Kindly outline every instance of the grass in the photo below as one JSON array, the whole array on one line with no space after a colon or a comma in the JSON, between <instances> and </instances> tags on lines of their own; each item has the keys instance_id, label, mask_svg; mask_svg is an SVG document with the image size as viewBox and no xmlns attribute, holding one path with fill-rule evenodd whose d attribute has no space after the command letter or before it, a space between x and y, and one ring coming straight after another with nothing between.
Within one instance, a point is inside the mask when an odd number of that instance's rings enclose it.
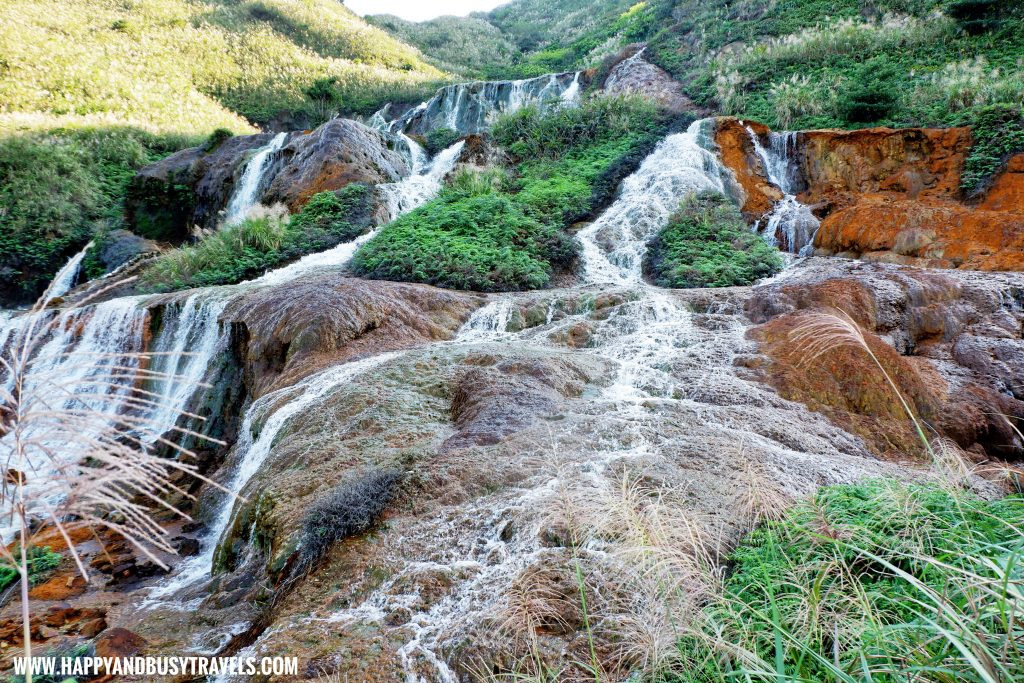
<instances>
[{"instance_id":1,"label":"grass","mask_svg":"<svg viewBox=\"0 0 1024 683\"><path fill-rule=\"evenodd\" d=\"M49 572L59 566L62 556L48 547L30 546L26 561L28 569L30 583L34 585L47 576ZM0 560L0 591L3 591L18 580L20 575L19 567ZM14 549L13 556L20 556L20 549Z\"/></svg>"},{"instance_id":2,"label":"grass","mask_svg":"<svg viewBox=\"0 0 1024 683\"><path fill-rule=\"evenodd\" d=\"M732 570L722 594L705 608L695 630L680 641L681 664L661 679L674 682L743 680L870 681L981 681L1014 680L1024 672L1024 660L1019 649L1024 586L1020 563L1023 546L1024 502L1018 495L993 502L931 484L909 484L884 479L857 485L826 487L793 508L780 520L766 522L732 553Z\"/></svg>"},{"instance_id":3,"label":"grass","mask_svg":"<svg viewBox=\"0 0 1024 683\"><path fill-rule=\"evenodd\" d=\"M353 183L337 191L322 192L313 196L300 212L290 218L271 211L267 215L251 217L236 225L219 229L195 244L181 247L165 253L153 261L140 276L141 288L147 291L164 292L197 287L232 284L256 277L269 269L299 258L307 254L322 251L352 240L370 229L372 220L371 193L369 186Z\"/></svg>"},{"instance_id":4,"label":"grass","mask_svg":"<svg viewBox=\"0 0 1024 683\"><path fill-rule=\"evenodd\" d=\"M334 0L99 0L14 0L0 4L0 20L8 28L0 34L0 287L0 305L31 304L62 264L97 232L119 229L126 182L140 167L174 151L200 143L218 128L241 134L282 119L293 127L313 126L336 113L369 113L387 101L420 101L450 76L423 61L416 49L369 25Z\"/></svg>"},{"instance_id":5,"label":"grass","mask_svg":"<svg viewBox=\"0 0 1024 683\"><path fill-rule=\"evenodd\" d=\"M687 197L665 227L652 241L647 252L646 269L657 286L674 288L715 287L748 285L759 279L775 274L783 268L783 262L778 250L770 246L759 236L751 232L736 207L725 196L715 193L704 193Z\"/></svg>"}]
</instances>

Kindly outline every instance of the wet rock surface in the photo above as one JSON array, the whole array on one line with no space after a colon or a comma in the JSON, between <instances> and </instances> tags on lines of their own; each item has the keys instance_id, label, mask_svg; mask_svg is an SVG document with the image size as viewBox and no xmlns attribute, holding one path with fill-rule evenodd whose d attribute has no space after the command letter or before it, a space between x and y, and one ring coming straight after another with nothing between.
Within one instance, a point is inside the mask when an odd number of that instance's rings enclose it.
<instances>
[{"instance_id":1,"label":"wet rock surface","mask_svg":"<svg viewBox=\"0 0 1024 683\"><path fill-rule=\"evenodd\" d=\"M873 128L853 131L826 130L798 132L790 153L799 201L809 206L821 220L814 243L815 253L924 267L994 271L1024 271L1024 156L1013 157L981 198L964 199L960 187L961 172L971 143L970 129ZM732 170L744 191L743 210L750 220L760 219L782 195L772 183L754 151L747 126L763 137L769 131L760 124L725 118L718 120L716 139L724 163Z\"/></svg>"},{"instance_id":2,"label":"wet rock surface","mask_svg":"<svg viewBox=\"0 0 1024 683\"><path fill-rule=\"evenodd\" d=\"M401 155L389 148L388 142L382 134L356 121L338 118L327 122L308 134L295 134L282 149L269 175L272 179L260 197L263 204L284 203L292 213L298 211L312 195L322 191L337 190L352 182L373 184L394 182L409 174L409 169Z\"/></svg>"},{"instance_id":3,"label":"wet rock surface","mask_svg":"<svg viewBox=\"0 0 1024 683\"><path fill-rule=\"evenodd\" d=\"M1024 358L1024 277L1014 274L981 274L958 271L941 272L845 262L841 260L812 259L784 279L758 287L747 308L753 320L764 324L752 331L774 363L764 369L764 376L785 396L804 402L866 438L880 454L921 451L919 439L905 417L897 395L879 375L872 359L859 347L837 344L813 360L805 357L811 347L794 342L807 312L839 309L850 315L867 333L867 342L931 432L949 438L978 457L1018 459L1024 455L1024 443L1017 432L1024 417L1021 389L1024 366L1018 359Z\"/></svg>"}]
</instances>

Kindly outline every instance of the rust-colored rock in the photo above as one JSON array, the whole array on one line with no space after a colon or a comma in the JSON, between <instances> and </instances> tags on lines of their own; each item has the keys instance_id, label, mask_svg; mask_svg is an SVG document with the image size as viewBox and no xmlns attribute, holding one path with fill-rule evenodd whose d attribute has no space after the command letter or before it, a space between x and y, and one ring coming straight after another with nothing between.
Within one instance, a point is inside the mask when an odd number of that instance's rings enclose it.
<instances>
[{"instance_id":1,"label":"rust-colored rock","mask_svg":"<svg viewBox=\"0 0 1024 683\"><path fill-rule=\"evenodd\" d=\"M141 636L126 629L118 627L105 629L95 640L95 654L99 657L115 657L122 658L138 655L148 647L148 642Z\"/></svg>"},{"instance_id":2,"label":"rust-colored rock","mask_svg":"<svg viewBox=\"0 0 1024 683\"><path fill-rule=\"evenodd\" d=\"M801 202L810 206L822 221L814 242L816 253L935 268L1004 271L1024 271L1024 153L1011 158L983 197L967 202L960 191L962 169L973 140L970 129L872 128L852 131L818 130L799 132L791 155ZM743 191L743 211L751 222L762 217L780 195L753 150L748 127L763 138L768 132L765 126L724 117L717 122L716 139L726 166L731 169Z\"/></svg>"},{"instance_id":3,"label":"rust-colored rock","mask_svg":"<svg viewBox=\"0 0 1024 683\"><path fill-rule=\"evenodd\" d=\"M782 198L782 192L768 181L766 172L761 161L755 153L747 126L751 127L757 135L768 134L768 128L762 124L754 122L742 122L734 118L720 118L717 123L715 141L719 148L723 163L732 170L743 193L742 211L747 218L752 221L769 212L775 202Z\"/></svg>"},{"instance_id":4,"label":"rust-colored rock","mask_svg":"<svg viewBox=\"0 0 1024 683\"><path fill-rule=\"evenodd\" d=\"M838 254L891 262L942 268L961 268L990 271L1024 271L1024 213L976 208L958 202L929 199L896 199L881 195L864 195L857 203L828 215L822 222L814 245L821 254Z\"/></svg>"},{"instance_id":5,"label":"rust-colored rock","mask_svg":"<svg viewBox=\"0 0 1024 683\"><path fill-rule=\"evenodd\" d=\"M32 600L61 601L80 595L85 592L87 584L81 576L75 575L60 575L52 578L42 583L32 587L29 595Z\"/></svg>"},{"instance_id":6,"label":"rust-colored rock","mask_svg":"<svg viewBox=\"0 0 1024 683\"><path fill-rule=\"evenodd\" d=\"M890 456L923 451L921 443L895 392L864 348L850 345L838 346L812 359L792 336L807 319L808 312L839 309L850 315L863 330L869 346L930 434L947 437L967 451L986 457L1016 459L1024 456L1024 442L1015 431L1024 421L1024 390L1018 379L1024 375L1024 343L1019 332L1024 320L1010 302L1020 288L1019 276L1008 274L949 274L838 260L815 259L786 280L757 287L746 308L750 317L763 325L750 331L772 363L767 367L748 366L785 397L803 403L865 439L877 453Z\"/></svg>"}]
</instances>

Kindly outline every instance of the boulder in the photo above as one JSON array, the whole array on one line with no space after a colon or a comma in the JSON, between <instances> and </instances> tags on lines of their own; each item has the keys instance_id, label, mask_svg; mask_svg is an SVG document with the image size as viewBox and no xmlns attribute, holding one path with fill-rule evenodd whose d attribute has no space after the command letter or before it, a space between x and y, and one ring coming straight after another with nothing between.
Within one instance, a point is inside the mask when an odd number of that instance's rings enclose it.
<instances>
[{"instance_id":1,"label":"boulder","mask_svg":"<svg viewBox=\"0 0 1024 683\"><path fill-rule=\"evenodd\" d=\"M291 212L298 211L311 196L319 192L339 189L352 182L372 184L393 182L408 174L409 170L401 155L389 148L388 141L383 134L354 120L338 118L329 121L310 133L296 136L281 150L280 157L271 173L273 178L261 199L263 204L284 203Z\"/></svg>"},{"instance_id":2,"label":"boulder","mask_svg":"<svg viewBox=\"0 0 1024 683\"><path fill-rule=\"evenodd\" d=\"M136 233L150 239L179 243L190 237L193 226L209 227L217 223L220 211L227 203L249 156L272 139L271 133L229 137L211 149L200 147L185 149L141 169L132 180L127 191L125 203L126 220Z\"/></svg>"},{"instance_id":3,"label":"boulder","mask_svg":"<svg viewBox=\"0 0 1024 683\"><path fill-rule=\"evenodd\" d=\"M95 640L95 653L97 657L109 658L122 658L135 656L145 651L148 646L146 639L141 636L126 629L118 627L113 627L105 629Z\"/></svg>"},{"instance_id":4,"label":"boulder","mask_svg":"<svg viewBox=\"0 0 1024 683\"><path fill-rule=\"evenodd\" d=\"M664 108L674 112L693 111L697 108L684 93L682 84L674 79L666 71L644 59L644 49L639 49L627 58L622 60L611 69L603 86L603 91L608 95L637 94L652 100Z\"/></svg>"}]
</instances>

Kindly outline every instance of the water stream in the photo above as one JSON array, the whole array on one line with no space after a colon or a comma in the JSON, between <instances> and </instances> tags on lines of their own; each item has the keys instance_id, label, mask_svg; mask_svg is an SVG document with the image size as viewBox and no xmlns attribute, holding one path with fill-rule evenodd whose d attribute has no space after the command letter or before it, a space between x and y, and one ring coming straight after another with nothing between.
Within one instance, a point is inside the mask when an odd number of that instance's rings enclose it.
<instances>
[{"instance_id":1,"label":"water stream","mask_svg":"<svg viewBox=\"0 0 1024 683\"><path fill-rule=\"evenodd\" d=\"M761 228L760 221L754 228L770 245L805 257L813 252L813 243L820 223L808 206L804 205L795 197L794 177L795 171L790 156L796 145L796 132L769 132L770 148L764 147L759 136L748 125L748 131L756 154L761 160L769 180L783 192L783 198L776 203Z\"/></svg>"},{"instance_id":2,"label":"water stream","mask_svg":"<svg viewBox=\"0 0 1024 683\"><path fill-rule=\"evenodd\" d=\"M267 144L256 151L246 164L243 174L226 208L224 220L224 225L229 226L237 224L246 218L249 213L258 202L258 197L265 173L271 168L275 153L282 148L288 137L287 133L277 133Z\"/></svg>"}]
</instances>

